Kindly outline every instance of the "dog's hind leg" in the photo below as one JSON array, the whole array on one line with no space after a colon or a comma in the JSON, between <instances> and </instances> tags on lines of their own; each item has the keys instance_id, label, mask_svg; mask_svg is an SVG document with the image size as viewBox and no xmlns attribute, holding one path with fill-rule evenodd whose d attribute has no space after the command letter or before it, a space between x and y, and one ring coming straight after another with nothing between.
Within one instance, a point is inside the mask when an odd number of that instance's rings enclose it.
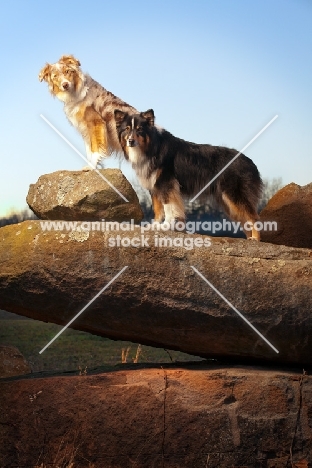
<instances>
[{"instance_id":1,"label":"dog's hind leg","mask_svg":"<svg viewBox=\"0 0 312 468\"><path fill-rule=\"evenodd\" d=\"M226 213L231 219L239 221L243 226L244 231L248 240L249 239L260 241L260 232L255 228L254 224L259 218L259 217L255 209L247 202L245 203L241 201L240 203L235 202L229 198L229 196L223 192L222 195L222 204L225 209Z\"/></svg>"}]
</instances>

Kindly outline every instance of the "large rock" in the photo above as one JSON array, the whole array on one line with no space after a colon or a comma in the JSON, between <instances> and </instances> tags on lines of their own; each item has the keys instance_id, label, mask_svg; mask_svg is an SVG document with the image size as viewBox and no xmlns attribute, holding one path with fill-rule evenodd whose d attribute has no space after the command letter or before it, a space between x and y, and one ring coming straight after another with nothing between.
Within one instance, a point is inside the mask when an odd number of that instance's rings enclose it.
<instances>
[{"instance_id":1,"label":"large rock","mask_svg":"<svg viewBox=\"0 0 312 468\"><path fill-rule=\"evenodd\" d=\"M102 468L227 468L231 467L260 468L309 468L312 461L312 377L296 372L201 364L196 366L187 364L182 368L171 366L149 369L123 370L95 375L24 379L0 382L1 402L1 424L0 467L72 466L76 468L97 467Z\"/></svg>"},{"instance_id":2,"label":"large rock","mask_svg":"<svg viewBox=\"0 0 312 468\"><path fill-rule=\"evenodd\" d=\"M262 231L260 240L268 242L296 247L312 248L312 183L302 187L296 184L292 183L279 190L270 200L267 205L262 211L260 215L262 222L271 221L276 221L277 225L277 231Z\"/></svg>"},{"instance_id":3,"label":"large rock","mask_svg":"<svg viewBox=\"0 0 312 468\"><path fill-rule=\"evenodd\" d=\"M21 353L17 348L12 346L0 345L0 378L13 376L31 373L31 369L30 367Z\"/></svg>"},{"instance_id":4,"label":"large rock","mask_svg":"<svg viewBox=\"0 0 312 468\"><path fill-rule=\"evenodd\" d=\"M65 325L126 266L128 267L72 324L73 328L112 338L179 350L192 354L207 357L225 356L243 360L312 364L312 251L237 239L214 238L210 247L195 247L191 250L181 247L158 247L160 239L166 235L146 233L143 240L138 227L130 232L92 232L42 231L42 221L30 221L0 229L0 308L36 319ZM278 354L241 319L217 293L194 272L192 265L278 349ZM186 247L197 238L197 243L203 242L207 237L170 232L166 237L177 244L182 241ZM116 246L142 240L150 245L143 247ZM50 346L60 346L56 341Z\"/></svg>"},{"instance_id":5,"label":"large rock","mask_svg":"<svg viewBox=\"0 0 312 468\"><path fill-rule=\"evenodd\" d=\"M31 184L27 197L27 202L29 206L39 219L86 221L96 220L117 221L121 222L133 219L137 223L143 219L143 213L137 196L131 185L119 169L107 169L97 171L59 171L41 176L35 184ZM100 172L118 191L117 193L99 174ZM128 201L124 200L118 192L122 194Z\"/></svg>"}]
</instances>

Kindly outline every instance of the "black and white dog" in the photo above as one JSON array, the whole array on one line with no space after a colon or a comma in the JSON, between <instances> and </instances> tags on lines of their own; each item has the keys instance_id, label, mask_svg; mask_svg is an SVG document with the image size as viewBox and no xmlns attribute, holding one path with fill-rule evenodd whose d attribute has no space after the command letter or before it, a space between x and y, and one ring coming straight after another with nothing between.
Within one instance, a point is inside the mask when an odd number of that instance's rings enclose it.
<instances>
[{"instance_id":1,"label":"black and white dog","mask_svg":"<svg viewBox=\"0 0 312 468\"><path fill-rule=\"evenodd\" d=\"M169 132L154 125L154 113L151 109L139 114L131 114L118 110L114 111L119 140L126 158L130 161L142 186L150 191L152 198L155 221L160 223L164 219L169 223L173 220L185 221L185 210L182 195L195 195L203 188L239 153L234 149L206 144L197 144L185 141L174 136ZM242 153L215 179L203 193L203 195L213 195L218 204L231 219L239 221L243 224L248 223L249 230L245 230L247 238L260 240L259 231L254 228L254 224L258 218L257 207L262 189L262 181L258 170L254 163Z\"/></svg>"}]
</instances>

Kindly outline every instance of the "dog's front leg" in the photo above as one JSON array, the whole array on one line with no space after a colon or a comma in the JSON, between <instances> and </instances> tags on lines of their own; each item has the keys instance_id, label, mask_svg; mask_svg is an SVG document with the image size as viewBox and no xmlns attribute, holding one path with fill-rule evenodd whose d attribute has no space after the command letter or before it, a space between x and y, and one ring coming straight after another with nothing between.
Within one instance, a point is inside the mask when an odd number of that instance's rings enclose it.
<instances>
[{"instance_id":1,"label":"dog's front leg","mask_svg":"<svg viewBox=\"0 0 312 468\"><path fill-rule=\"evenodd\" d=\"M165 222L171 224L172 220L174 223L180 221L185 224L185 212L184 203L180 193L180 188L179 184L177 180L175 180L172 189L166 197L164 205Z\"/></svg>"},{"instance_id":2,"label":"dog's front leg","mask_svg":"<svg viewBox=\"0 0 312 468\"><path fill-rule=\"evenodd\" d=\"M171 225L171 229L175 229L176 223L180 221L185 224L185 214L184 203L180 193L180 187L178 181L174 181L173 186L168 193L166 189L162 197L163 207L163 213L165 217L164 223Z\"/></svg>"},{"instance_id":3,"label":"dog's front leg","mask_svg":"<svg viewBox=\"0 0 312 468\"><path fill-rule=\"evenodd\" d=\"M184 206L182 207L180 203L176 203L176 200L175 200L165 204L164 203L165 222L169 223L169 225L172 221L176 222L180 221L184 223L185 223L185 217Z\"/></svg>"},{"instance_id":4,"label":"dog's front leg","mask_svg":"<svg viewBox=\"0 0 312 468\"><path fill-rule=\"evenodd\" d=\"M173 178L170 182L161 176L160 176L155 185L152 196L153 208L156 222L161 222L165 217L164 222L170 224L170 226L174 226L176 222L180 221L185 223L185 212L184 203L180 191L180 186L177 180Z\"/></svg>"},{"instance_id":5,"label":"dog's front leg","mask_svg":"<svg viewBox=\"0 0 312 468\"><path fill-rule=\"evenodd\" d=\"M97 112L90 106L85 109L84 114L86 125L86 136L85 140L86 146L87 157L89 165L82 169L87 170L96 169L99 162L101 158L108 154L107 136L107 132L105 123Z\"/></svg>"},{"instance_id":6,"label":"dog's front leg","mask_svg":"<svg viewBox=\"0 0 312 468\"><path fill-rule=\"evenodd\" d=\"M97 152L93 152L92 153L90 144L86 142L85 147L86 145L86 152L88 163L88 165L82 168L84 169L81 170L85 171L89 171L97 168L98 163L101 158L101 155Z\"/></svg>"},{"instance_id":7,"label":"dog's front leg","mask_svg":"<svg viewBox=\"0 0 312 468\"><path fill-rule=\"evenodd\" d=\"M164 210L164 206L159 196L156 195L158 194L152 193L151 192L152 203L154 214L154 221L157 223L161 223L163 220L165 215Z\"/></svg>"}]
</instances>

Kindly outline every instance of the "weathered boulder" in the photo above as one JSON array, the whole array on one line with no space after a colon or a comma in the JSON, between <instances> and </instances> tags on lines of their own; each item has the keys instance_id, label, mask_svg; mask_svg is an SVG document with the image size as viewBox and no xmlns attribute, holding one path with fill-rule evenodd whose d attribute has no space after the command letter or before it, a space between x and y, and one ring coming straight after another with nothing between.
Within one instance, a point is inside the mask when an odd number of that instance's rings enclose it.
<instances>
[{"instance_id":1,"label":"weathered boulder","mask_svg":"<svg viewBox=\"0 0 312 468\"><path fill-rule=\"evenodd\" d=\"M82 232L42 231L42 221L29 221L0 229L0 308L36 319L65 325L127 265L126 270L71 324L73 328L112 338L178 350L205 357L225 356L253 361L262 360L274 362L312 364L312 251L237 239L213 238L210 244L203 245L207 237L172 232L153 234L149 232L141 234L138 227L129 232L113 231L86 231ZM278 349L278 354L243 321L241 317L193 270L192 265ZM162 238L177 245L172 247L159 247ZM144 241L145 247L137 244Z\"/></svg>"},{"instance_id":2,"label":"weathered boulder","mask_svg":"<svg viewBox=\"0 0 312 468\"><path fill-rule=\"evenodd\" d=\"M31 369L30 367L21 353L17 348L12 346L0 345L0 378L13 376L31 373Z\"/></svg>"},{"instance_id":3,"label":"weathered boulder","mask_svg":"<svg viewBox=\"0 0 312 468\"><path fill-rule=\"evenodd\" d=\"M312 248L312 183L302 187L292 182L280 190L270 199L267 205L261 212L260 217L262 222L271 221L276 221L277 225L277 230L272 231L268 230L261 233L261 241L286 245L295 247Z\"/></svg>"},{"instance_id":4,"label":"weathered boulder","mask_svg":"<svg viewBox=\"0 0 312 468\"><path fill-rule=\"evenodd\" d=\"M134 219L134 222L140 222L143 218L143 213L137 196L131 185L119 169L106 169L97 171L59 171L49 174L40 176L36 184L31 184L27 197L27 202L29 206L39 219L60 220L88 221L95 220L99 221L103 219L121 222ZM120 193L116 192L99 174L99 173L113 185ZM120 194L126 198L128 202L123 199Z\"/></svg>"},{"instance_id":5,"label":"weathered boulder","mask_svg":"<svg viewBox=\"0 0 312 468\"><path fill-rule=\"evenodd\" d=\"M284 371L227 366L200 364L181 367L167 366L145 369L140 366L137 371L128 369L95 375L77 376L66 376L0 381L1 424L0 467L27 466L72 466L76 468L96 467L115 468L227 468L231 467L308 468L312 461L312 377L295 371Z\"/></svg>"}]
</instances>

